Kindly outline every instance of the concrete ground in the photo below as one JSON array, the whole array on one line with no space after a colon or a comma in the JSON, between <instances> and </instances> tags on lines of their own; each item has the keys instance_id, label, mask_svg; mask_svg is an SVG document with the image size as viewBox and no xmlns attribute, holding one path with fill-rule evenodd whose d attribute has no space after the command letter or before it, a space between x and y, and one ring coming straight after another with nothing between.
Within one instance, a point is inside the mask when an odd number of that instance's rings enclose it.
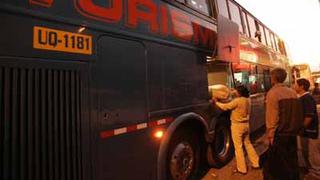
<instances>
[{"instance_id":1,"label":"concrete ground","mask_svg":"<svg viewBox=\"0 0 320 180\"><path fill-rule=\"evenodd\" d=\"M248 172L246 175L234 174L233 175L233 170L234 170L236 166L236 164L235 157L230 163L220 169L212 168L208 171L208 173L201 179L204 180L262 180L263 178L262 174L262 170L251 169L250 166L250 162L247 162L249 169L248 167ZM256 150L259 155L263 154L267 149L267 145L264 142L263 132L260 132L252 141L252 142Z\"/></svg>"},{"instance_id":2,"label":"concrete ground","mask_svg":"<svg viewBox=\"0 0 320 180\"><path fill-rule=\"evenodd\" d=\"M222 168L221 169L211 168L207 173L202 179L203 180L261 180L263 179L262 170L253 170L249 168L248 173L245 175L232 174L233 168L234 170L236 166L235 157L231 162ZM267 148L267 146L264 142L264 133L262 132L255 135L255 136L252 140L252 142L255 148L259 155L263 154ZM317 106L318 116L320 119L320 105L318 104ZM301 179L303 179L303 173L301 172L300 171ZM247 163L250 168L250 164L248 161Z\"/></svg>"}]
</instances>

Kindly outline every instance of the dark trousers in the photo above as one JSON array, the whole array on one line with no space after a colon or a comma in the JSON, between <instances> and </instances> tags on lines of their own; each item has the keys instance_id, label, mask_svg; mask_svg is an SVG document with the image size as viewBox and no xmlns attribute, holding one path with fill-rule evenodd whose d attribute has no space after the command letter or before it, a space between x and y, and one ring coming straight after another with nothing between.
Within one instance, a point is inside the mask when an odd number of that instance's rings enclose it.
<instances>
[{"instance_id":1,"label":"dark trousers","mask_svg":"<svg viewBox=\"0 0 320 180\"><path fill-rule=\"evenodd\" d=\"M263 166L263 172L264 180L299 180L299 171L297 157L297 141L296 136L276 136L274 140L274 145L270 146L267 152L265 162Z\"/></svg>"}]
</instances>

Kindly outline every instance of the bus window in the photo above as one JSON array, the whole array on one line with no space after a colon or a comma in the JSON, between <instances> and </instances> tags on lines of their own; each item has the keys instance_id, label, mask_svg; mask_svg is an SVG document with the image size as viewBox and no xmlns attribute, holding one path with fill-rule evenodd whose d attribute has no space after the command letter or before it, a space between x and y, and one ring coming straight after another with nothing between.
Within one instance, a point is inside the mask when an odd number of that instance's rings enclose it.
<instances>
[{"instance_id":1,"label":"bus window","mask_svg":"<svg viewBox=\"0 0 320 180\"><path fill-rule=\"evenodd\" d=\"M255 38L255 35L257 31L255 22L254 18L250 15L249 14L247 15L248 21L248 22L250 30L250 36L251 38Z\"/></svg>"},{"instance_id":2,"label":"bus window","mask_svg":"<svg viewBox=\"0 0 320 180\"><path fill-rule=\"evenodd\" d=\"M176 1L184 4L185 2L185 0L176 0Z\"/></svg>"},{"instance_id":3,"label":"bus window","mask_svg":"<svg viewBox=\"0 0 320 180\"><path fill-rule=\"evenodd\" d=\"M272 43L271 40L270 35L270 31L268 29L264 29L266 30L266 35L268 43L269 46L272 47L271 44Z\"/></svg>"},{"instance_id":4,"label":"bus window","mask_svg":"<svg viewBox=\"0 0 320 180\"><path fill-rule=\"evenodd\" d=\"M272 37L271 37L273 41L274 45L274 50L277 51L278 51L278 49L276 41L276 34L275 36L272 32Z\"/></svg>"},{"instance_id":5,"label":"bus window","mask_svg":"<svg viewBox=\"0 0 320 180\"><path fill-rule=\"evenodd\" d=\"M243 19L242 23L243 21L244 31L247 36L250 36L249 29L247 21L247 15L243 10L242 13L242 21Z\"/></svg>"},{"instance_id":6,"label":"bus window","mask_svg":"<svg viewBox=\"0 0 320 180\"><path fill-rule=\"evenodd\" d=\"M275 36L275 41L277 52L280 52L279 37L277 36Z\"/></svg>"},{"instance_id":7,"label":"bus window","mask_svg":"<svg viewBox=\"0 0 320 180\"><path fill-rule=\"evenodd\" d=\"M210 15L209 8L208 0L188 0L186 1L189 6L196 10L209 16Z\"/></svg>"},{"instance_id":8,"label":"bus window","mask_svg":"<svg viewBox=\"0 0 320 180\"><path fill-rule=\"evenodd\" d=\"M208 1L209 5L208 3L209 8L211 11L210 12L212 18L213 16L216 20L218 14L216 5L215 1Z\"/></svg>"},{"instance_id":9,"label":"bus window","mask_svg":"<svg viewBox=\"0 0 320 180\"><path fill-rule=\"evenodd\" d=\"M276 36L277 35L273 34L274 44L275 50L278 51L277 40L276 41Z\"/></svg>"},{"instance_id":10,"label":"bus window","mask_svg":"<svg viewBox=\"0 0 320 180\"><path fill-rule=\"evenodd\" d=\"M240 11L238 6L234 3L230 1L229 2L229 6L231 18L232 21L236 22L239 26L239 30L242 34L243 32L243 28L241 20Z\"/></svg>"},{"instance_id":11,"label":"bus window","mask_svg":"<svg viewBox=\"0 0 320 180\"><path fill-rule=\"evenodd\" d=\"M259 31L261 32L261 36L260 41L261 42L266 45L267 45L266 38L265 39L265 35L264 31L265 33L264 29L265 30L263 26L264 25L259 24Z\"/></svg>"},{"instance_id":12,"label":"bus window","mask_svg":"<svg viewBox=\"0 0 320 180\"><path fill-rule=\"evenodd\" d=\"M274 40L274 36L272 32L270 32L270 36L271 44L272 47L275 51L275 45L274 42L275 44Z\"/></svg>"},{"instance_id":13,"label":"bus window","mask_svg":"<svg viewBox=\"0 0 320 180\"><path fill-rule=\"evenodd\" d=\"M286 51L284 42L282 40L278 39L278 43L279 49L281 54L286 55Z\"/></svg>"},{"instance_id":14,"label":"bus window","mask_svg":"<svg viewBox=\"0 0 320 180\"><path fill-rule=\"evenodd\" d=\"M261 93L264 92L270 88L271 86L270 76L265 75L265 72L262 70L258 70L259 67L255 65L243 62L237 64L233 64L234 77L236 86L240 85L244 85L249 89L251 94Z\"/></svg>"},{"instance_id":15,"label":"bus window","mask_svg":"<svg viewBox=\"0 0 320 180\"><path fill-rule=\"evenodd\" d=\"M282 44L283 50L283 55L287 56L286 45L284 41L282 41L283 46Z\"/></svg>"},{"instance_id":16,"label":"bus window","mask_svg":"<svg viewBox=\"0 0 320 180\"><path fill-rule=\"evenodd\" d=\"M271 82L270 69L268 67L260 65L257 65L257 75L259 80L257 81L262 84L263 87L261 92L266 92L272 87Z\"/></svg>"},{"instance_id":17,"label":"bus window","mask_svg":"<svg viewBox=\"0 0 320 180\"><path fill-rule=\"evenodd\" d=\"M251 65L246 63L240 63L238 64L234 64L233 66L234 74L235 84L236 86L243 85L244 85L249 88L249 76L250 76L252 72L251 71Z\"/></svg>"},{"instance_id":18,"label":"bus window","mask_svg":"<svg viewBox=\"0 0 320 180\"><path fill-rule=\"evenodd\" d=\"M263 70L263 74L264 80L265 91L268 92L271 88L272 87L271 80L270 70Z\"/></svg>"},{"instance_id":19,"label":"bus window","mask_svg":"<svg viewBox=\"0 0 320 180\"><path fill-rule=\"evenodd\" d=\"M229 18L228 8L227 5L227 1L225 0L218 0L217 3L218 1L218 6L219 14L220 14L228 18Z\"/></svg>"}]
</instances>

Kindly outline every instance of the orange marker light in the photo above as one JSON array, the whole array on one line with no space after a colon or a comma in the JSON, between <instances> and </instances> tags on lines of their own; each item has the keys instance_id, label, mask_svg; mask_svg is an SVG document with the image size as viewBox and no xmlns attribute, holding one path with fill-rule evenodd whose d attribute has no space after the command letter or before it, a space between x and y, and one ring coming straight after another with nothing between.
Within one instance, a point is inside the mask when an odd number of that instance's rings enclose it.
<instances>
[{"instance_id":1,"label":"orange marker light","mask_svg":"<svg viewBox=\"0 0 320 180\"><path fill-rule=\"evenodd\" d=\"M158 139L161 139L163 137L164 133L162 130L158 130L154 133L154 137Z\"/></svg>"},{"instance_id":2,"label":"orange marker light","mask_svg":"<svg viewBox=\"0 0 320 180\"><path fill-rule=\"evenodd\" d=\"M78 29L78 33L81 33L85 30L87 29L85 27L81 27Z\"/></svg>"}]
</instances>

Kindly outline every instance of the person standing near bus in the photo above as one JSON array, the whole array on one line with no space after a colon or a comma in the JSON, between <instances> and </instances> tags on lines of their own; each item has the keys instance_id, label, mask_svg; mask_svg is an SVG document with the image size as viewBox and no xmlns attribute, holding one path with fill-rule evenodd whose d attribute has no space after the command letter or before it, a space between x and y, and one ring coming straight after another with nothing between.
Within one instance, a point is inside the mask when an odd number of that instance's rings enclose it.
<instances>
[{"instance_id":1,"label":"person standing near bus","mask_svg":"<svg viewBox=\"0 0 320 180\"><path fill-rule=\"evenodd\" d=\"M318 119L316 102L310 93L308 92L310 87L310 82L306 79L298 79L296 84L295 89L299 96L299 98L302 104L303 110L303 123L304 127L300 138L302 152L303 156L300 157L306 166L306 167L309 172L305 177L305 179L320 179L320 142L318 139L318 132L319 134L318 125Z\"/></svg>"},{"instance_id":2,"label":"person standing near bus","mask_svg":"<svg viewBox=\"0 0 320 180\"><path fill-rule=\"evenodd\" d=\"M297 158L297 142L296 138L302 127L302 108L295 91L291 88L289 88L283 84L287 76L287 74L285 70L281 68L276 68L271 71L271 82L273 86L269 91L266 98L266 135L269 146L266 156L265 162L263 166L263 175L265 180L278 180L282 179L291 180L299 180L299 172Z\"/></svg>"},{"instance_id":3,"label":"person standing near bus","mask_svg":"<svg viewBox=\"0 0 320 180\"><path fill-rule=\"evenodd\" d=\"M317 83L314 83L314 87L315 86L312 92L312 95L318 105L320 102L320 94L319 83L315 82Z\"/></svg>"},{"instance_id":4,"label":"person standing near bus","mask_svg":"<svg viewBox=\"0 0 320 180\"><path fill-rule=\"evenodd\" d=\"M314 83L314 87L315 86L312 92L312 95L320 95L319 83Z\"/></svg>"},{"instance_id":5,"label":"person standing near bus","mask_svg":"<svg viewBox=\"0 0 320 180\"><path fill-rule=\"evenodd\" d=\"M237 97L229 103L224 103L216 102L216 105L223 110L232 110L231 115L231 129L232 139L234 143L237 168L233 173L239 173L243 175L247 174L247 168L244 154L243 147L244 146L247 152L249 159L252 163L252 167L256 169L259 168L259 157L256 152L250 140L249 135L249 120L250 108L249 91L245 86L241 85L236 88L235 94Z\"/></svg>"}]
</instances>

